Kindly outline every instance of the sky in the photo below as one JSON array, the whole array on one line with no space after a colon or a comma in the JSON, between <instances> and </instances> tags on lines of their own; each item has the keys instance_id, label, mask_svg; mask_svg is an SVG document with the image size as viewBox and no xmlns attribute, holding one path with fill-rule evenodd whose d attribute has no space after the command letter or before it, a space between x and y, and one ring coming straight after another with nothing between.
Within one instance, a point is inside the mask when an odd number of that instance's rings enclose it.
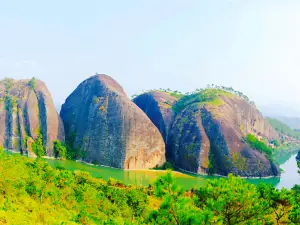
<instances>
[{"instance_id":1,"label":"sky","mask_svg":"<svg viewBox=\"0 0 300 225\"><path fill-rule=\"evenodd\" d=\"M20 79L35 77L44 81L47 85L57 106L62 104L70 93L85 79L97 73L103 73L111 76L122 85L126 93L130 96L143 90L166 88L187 92L212 84L230 86L243 92L260 106L277 105L291 107L300 113L300 1L282 0L128 0L89 0L83 1L71 0L33 1L0 0L0 78L9 77Z\"/></svg>"}]
</instances>

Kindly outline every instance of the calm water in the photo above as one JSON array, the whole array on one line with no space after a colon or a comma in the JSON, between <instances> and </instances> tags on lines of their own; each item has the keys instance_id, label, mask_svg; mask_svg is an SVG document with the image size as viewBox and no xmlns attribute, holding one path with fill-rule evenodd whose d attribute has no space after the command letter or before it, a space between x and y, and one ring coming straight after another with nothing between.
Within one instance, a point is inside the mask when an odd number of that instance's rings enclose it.
<instances>
[{"instance_id":1,"label":"calm water","mask_svg":"<svg viewBox=\"0 0 300 225\"><path fill-rule=\"evenodd\" d=\"M51 159L47 159L50 165L55 167L59 166L72 171L79 170L83 171L90 172L92 176L97 177L101 177L107 180L107 179L111 178L119 180L126 184L147 185L153 183L156 178L164 174L164 171L147 170L143 171L126 171L104 167L98 166L94 166L72 161L63 161ZM288 157L284 155L285 158L280 161L283 163L280 167L284 170L280 178L253 179L247 179L250 183L257 184L261 182L267 183L279 188L285 187L286 188L291 188L296 184L300 184L300 176L297 172L296 154L290 155ZM207 176L191 176L186 174L173 172L178 184L184 188L189 189L193 187L198 187L205 184L208 179L216 179L219 177ZM277 160L279 163L280 159Z\"/></svg>"}]
</instances>

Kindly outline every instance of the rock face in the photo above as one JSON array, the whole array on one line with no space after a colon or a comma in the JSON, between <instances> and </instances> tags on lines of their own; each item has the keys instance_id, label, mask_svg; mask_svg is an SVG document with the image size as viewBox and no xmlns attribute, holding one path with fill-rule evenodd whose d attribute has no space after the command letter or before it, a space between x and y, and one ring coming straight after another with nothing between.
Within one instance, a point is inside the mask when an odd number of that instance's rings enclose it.
<instances>
[{"instance_id":1,"label":"rock face","mask_svg":"<svg viewBox=\"0 0 300 225\"><path fill-rule=\"evenodd\" d=\"M172 109L172 106L177 102L178 98L175 97L168 93L160 91L150 91L152 92L145 93L138 96L134 99L133 98L134 103L142 109L148 116L154 124L159 130L162 135L164 140L167 145L168 142L168 137L170 128L174 119L175 113Z\"/></svg>"},{"instance_id":2,"label":"rock face","mask_svg":"<svg viewBox=\"0 0 300 225\"><path fill-rule=\"evenodd\" d=\"M167 148L166 155L168 160L173 162L180 169L199 174L205 174L208 172L224 175L230 173L243 176L276 176L280 173L278 167L262 153L257 150L252 149L243 139L249 134L253 134L260 139L274 140L279 138L278 135L268 123L259 111L252 105L242 98L228 92L217 90L209 90L199 94L190 95L173 102L172 107L165 107L164 103L169 100L164 94L153 92L147 93L139 96L134 100L137 104L149 117L160 130L166 140Z\"/></svg>"},{"instance_id":3,"label":"rock face","mask_svg":"<svg viewBox=\"0 0 300 225\"><path fill-rule=\"evenodd\" d=\"M297 157L296 155L296 160L300 162L300 152L299 150Z\"/></svg>"},{"instance_id":4,"label":"rock face","mask_svg":"<svg viewBox=\"0 0 300 225\"><path fill-rule=\"evenodd\" d=\"M21 80L17 81L12 79L6 78L0 82L0 145L7 149L21 152L25 154L34 155L36 154L32 151L31 145L38 137L42 138L45 154L49 156L53 156L53 141L56 140L64 141L64 130L61 119L56 111L50 94L45 84L41 81L33 79L31 80Z\"/></svg>"},{"instance_id":5,"label":"rock face","mask_svg":"<svg viewBox=\"0 0 300 225\"><path fill-rule=\"evenodd\" d=\"M266 139L270 141L278 138L277 134L262 115L256 108L245 100L235 95L221 91L217 92L217 97L209 101L206 99L194 102L189 99L183 101L187 102L179 111L174 121L168 141L169 143L167 151L172 155L172 159L177 166L185 170L197 173L205 173L209 170L213 173L224 175L231 173L236 175L261 177L268 176L277 176L279 173L279 168L262 153L257 150L252 149L243 139L249 134L253 134L259 139Z\"/></svg>"},{"instance_id":6,"label":"rock face","mask_svg":"<svg viewBox=\"0 0 300 225\"><path fill-rule=\"evenodd\" d=\"M127 97L122 88L115 80L106 75L97 75L91 77L80 84L75 90L67 99L63 105L60 113L65 126L66 138L67 143L74 149L74 157L85 161L118 168L129 169L143 169L155 167L157 165L162 165L165 161L165 147L163 139L159 131L153 124L143 111L139 108Z\"/></svg>"}]
</instances>

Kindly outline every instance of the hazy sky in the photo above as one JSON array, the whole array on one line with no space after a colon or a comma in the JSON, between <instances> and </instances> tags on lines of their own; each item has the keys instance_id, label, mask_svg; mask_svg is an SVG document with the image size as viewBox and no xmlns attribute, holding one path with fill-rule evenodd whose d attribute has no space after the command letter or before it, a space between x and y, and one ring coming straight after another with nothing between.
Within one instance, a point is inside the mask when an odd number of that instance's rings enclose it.
<instances>
[{"instance_id":1,"label":"hazy sky","mask_svg":"<svg viewBox=\"0 0 300 225\"><path fill-rule=\"evenodd\" d=\"M79 83L96 72L110 75L121 84L129 96L142 90L157 88L169 88L186 92L212 83L227 86L231 86L245 93L259 105L281 102L293 103L300 111L300 1L278 0L218 0L117 0L73 1L66 0L38 1L28 0L24 1L0 0L0 78L11 77L16 79L36 77L44 81L48 86L56 104L63 103L65 99Z\"/></svg>"}]
</instances>

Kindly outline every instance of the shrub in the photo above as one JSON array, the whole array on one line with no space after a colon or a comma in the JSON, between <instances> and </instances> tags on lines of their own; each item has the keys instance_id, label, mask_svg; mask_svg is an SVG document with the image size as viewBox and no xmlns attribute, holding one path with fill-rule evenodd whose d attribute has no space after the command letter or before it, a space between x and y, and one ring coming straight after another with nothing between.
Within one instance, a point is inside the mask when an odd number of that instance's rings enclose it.
<instances>
[{"instance_id":1,"label":"shrub","mask_svg":"<svg viewBox=\"0 0 300 225\"><path fill-rule=\"evenodd\" d=\"M43 139L42 134L38 134L38 136L34 142L33 142L31 146L33 151L37 156L37 157L41 157L45 155L45 149L43 145Z\"/></svg>"},{"instance_id":2,"label":"shrub","mask_svg":"<svg viewBox=\"0 0 300 225\"><path fill-rule=\"evenodd\" d=\"M166 162L161 166L156 165L154 169L155 170L174 170L174 168L173 164L169 162Z\"/></svg>"},{"instance_id":3,"label":"shrub","mask_svg":"<svg viewBox=\"0 0 300 225\"><path fill-rule=\"evenodd\" d=\"M2 82L3 82L6 90L6 93L8 93L8 92L13 86L13 79L9 78L6 77Z\"/></svg>"},{"instance_id":4,"label":"shrub","mask_svg":"<svg viewBox=\"0 0 300 225\"><path fill-rule=\"evenodd\" d=\"M34 76L29 82L30 83L28 83L31 89L34 90L36 89L36 80Z\"/></svg>"},{"instance_id":5,"label":"shrub","mask_svg":"<svg viewBox=\"0 0 300 225\"><path fill-rule=\"evenodd\" d=\"M266 154L267 156L271 156L273 151L272 148L268 147L264 142L260 141L252 134L248 134L246 137L246 141L250 146L250 147L259 151Z\"/></svg>"},{"instance_id":6,"label":"shrub","mask_svg":"<svg viewBox=\"0 0 300 225\"><path fill-rule=\"evenodd\" d=\"M57 140L56 139L53 143L53 147L54 155L57 159L57 157L66 158L66 147L61 141Z\"/></svg>"}]
</instances>

